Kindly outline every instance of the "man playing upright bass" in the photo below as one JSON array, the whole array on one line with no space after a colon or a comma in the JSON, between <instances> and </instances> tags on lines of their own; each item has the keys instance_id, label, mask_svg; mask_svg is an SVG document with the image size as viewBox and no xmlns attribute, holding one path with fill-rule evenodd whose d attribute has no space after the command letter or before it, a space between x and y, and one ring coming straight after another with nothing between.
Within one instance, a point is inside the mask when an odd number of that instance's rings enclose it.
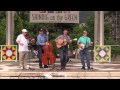
<instances>
[{"instance_id":1,"label":"man playing upright bass","mask_svg":"<svg viewBox=\"0 0 120 90\"><path fill-rule=\"evenodd\" d=\"M47 43L47 39L48 37L43 33L43 29L40 29L39 31L39 35L38 33L36 44L38 49L38 53L39 63L39 67L42 68L43 68L42 65L42 59L41 61L42 57L42 53L43 55L42 48L43 46L49 44ZM44 65L44 68L48 68L48 66L46 65ZM49 34L49 32L46 33Z\"/></svg>"}]
</instances>

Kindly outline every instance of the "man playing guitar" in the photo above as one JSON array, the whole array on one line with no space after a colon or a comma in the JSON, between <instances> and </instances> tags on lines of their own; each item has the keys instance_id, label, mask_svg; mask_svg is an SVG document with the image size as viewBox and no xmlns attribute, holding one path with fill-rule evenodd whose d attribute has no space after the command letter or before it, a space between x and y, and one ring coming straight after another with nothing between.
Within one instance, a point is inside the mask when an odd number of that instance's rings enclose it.
<instances>
[{"instance_id":1,"label":"man playing guitar","mask_svg":"<svg viewBox=\"0 0 120 90\"><path fill-rule=\"evenodd\" d=\"M68 44L72 43L72 39L71 41L70 38L68 35L68 31L69 30L65 29L64 28L63 35L58 36L55 40L55 43L56 41L57 45L60 45L59 49L60 47L60 55L61 57L60 56L61 66L61 70L64 70L65 69L68 58ZM59 40L60 40L60 41L59 42ZM63 41L62 42L62 40L63 40Z\"/></svg>"}]
</instances>

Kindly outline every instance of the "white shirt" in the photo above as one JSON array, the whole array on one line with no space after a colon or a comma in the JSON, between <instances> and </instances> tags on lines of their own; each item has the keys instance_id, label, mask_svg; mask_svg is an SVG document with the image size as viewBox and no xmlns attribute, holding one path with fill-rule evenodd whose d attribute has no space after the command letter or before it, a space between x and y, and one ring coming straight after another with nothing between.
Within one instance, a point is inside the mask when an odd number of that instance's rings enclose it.
<instances>
[{"instance_id":1,"label":"white shirt","mask_svg":"<svg viewBox=\"0 0 120 90\"><path fill-rule=\"evenodd\" d=\"M18 51L20 52L21 51L28 51L28 45L29 41L25 38L23 34L22 34L18 35L18 36L16 40L17 43L18 41L24 45L17 44L20 45L17 47L19 47Z\"/></svg>"}]
</instances>

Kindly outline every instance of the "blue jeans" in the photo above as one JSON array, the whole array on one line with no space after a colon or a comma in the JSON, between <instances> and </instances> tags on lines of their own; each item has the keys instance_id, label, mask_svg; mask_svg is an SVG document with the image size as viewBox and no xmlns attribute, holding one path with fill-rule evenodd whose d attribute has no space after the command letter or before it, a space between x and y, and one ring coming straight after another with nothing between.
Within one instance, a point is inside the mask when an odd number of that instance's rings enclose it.
<instances>
[{"instance_id":1,"label":"blue jeans","mask_svg":"<svg viewBox=\"0 0 120 90\"><path fill-rule=\"evenodd\" d=\"M84 68L85 66L85 58L87 62L87 66L89 69L90 65L90 60L89 49L87 48L85 49L80 51L81 62Z\"/></svg>"},{"instance_id":2,"label":"blue jeans","mask_svg":"<svg viewBox=\"0 0 120 90\"><path fill-rule=\"evenodd\" d=\"M68 60L68 48L66 47L62 47L60 51L61 58L60 56L61 67L65 67Z\"/></svg>"}]
</instances>

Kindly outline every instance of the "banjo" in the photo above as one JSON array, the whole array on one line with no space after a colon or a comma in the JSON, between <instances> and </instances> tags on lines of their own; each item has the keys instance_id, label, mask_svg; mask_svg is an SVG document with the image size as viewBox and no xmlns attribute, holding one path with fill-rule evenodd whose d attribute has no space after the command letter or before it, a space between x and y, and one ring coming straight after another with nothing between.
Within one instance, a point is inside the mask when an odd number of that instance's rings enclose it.
<instances>
[{"instance_id":1,"label":"banjo","mask_svg":"<svg viewBox=\"0 0 120 90\"><path fill-rule=\"evenodd\" d=\"M86 47L86 45L82 43L79 45L78 46L79 51L80 50L84 50ZM88 45L91 46L93 45L93 42L92 42Z\"/></svg>"},{"instance_id":2,"label":"banjo","mask_svg":"<svg viewBox=\"0 0 120 90\"><path fill-rule=\"evenodd\" d=\"M86 46L85 44L80 44L78 47L79 50L84 50Z\"/></svg>"}]
</instances>

